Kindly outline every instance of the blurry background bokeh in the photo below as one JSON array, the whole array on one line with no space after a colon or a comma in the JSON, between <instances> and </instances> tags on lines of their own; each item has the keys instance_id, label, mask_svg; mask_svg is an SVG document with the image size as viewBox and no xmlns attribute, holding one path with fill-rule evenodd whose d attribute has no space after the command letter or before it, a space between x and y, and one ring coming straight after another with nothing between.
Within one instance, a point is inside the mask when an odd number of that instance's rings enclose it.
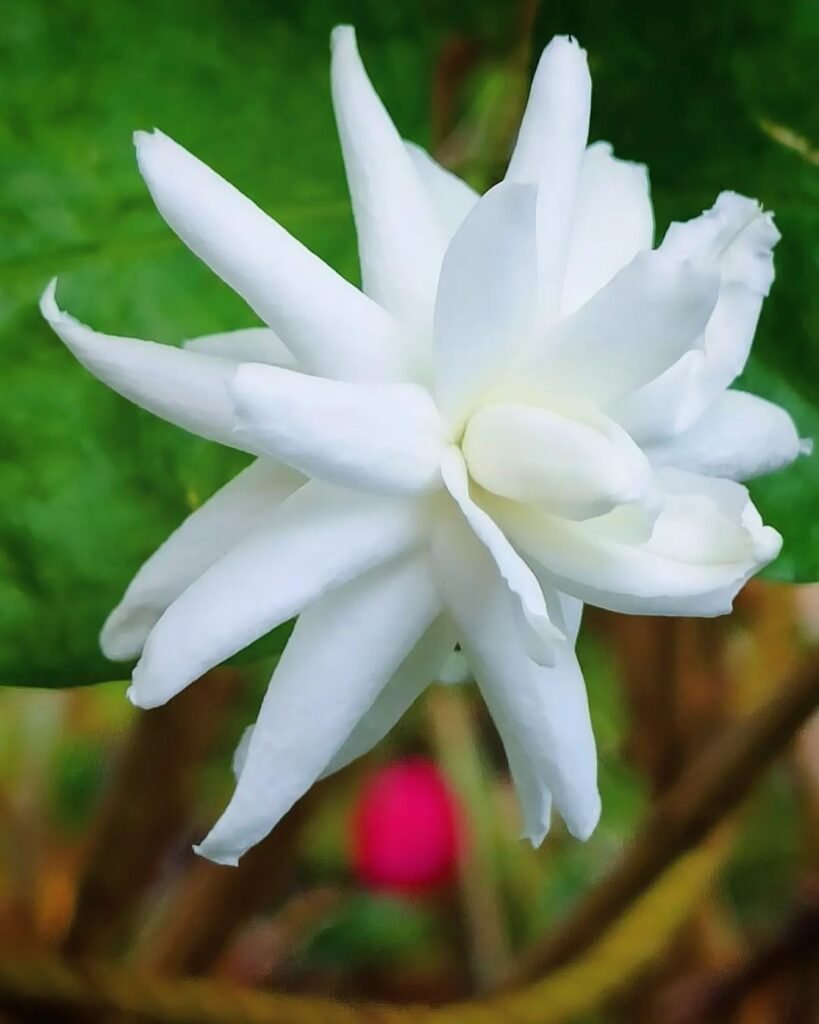
<instances>
[{"instance_id":1,"label":"blurry background bokeh","mask_svg":"<svg viewBox=\"0 0 819 1024\"><path fill-rule=\"evenodd\" d=\"M284 635L280 630L240 663L217 670L163 709L138 716L124 698L126 668L105 662L96 645L99 626L135 569L175 525L242 465L242 457L174 430L113 395L76 365L39 318L36 298L56 273L66 307L103 330L168 342L254 323L249 310L185 250L156 214L134 164L131 132L158 126L221 172L336 268L356 281L355 239L328 94L328 34L338 21L355 22L367 68L401 131L483 189L502 173L537 54L555 32L575 33L589 52L594 85L592 136L650 167L658 228L700 213L726 187L757 197L775 211L783 239L776 252L777 277L744 383L788 407L805 436L819 436L819 8L815 0L603 4L592 0L460 0L387 3L382 0L139 0L11 0L0 19L0 801L0 1021L126 1020L123 1011L144 1008L157 978L207 977L214 985L199 1002L183 985L153 1002L153 1020L240 1022L249 1004L230 1003L232 988L433 1005L503 989L509 978L546 977L524 1001L487 1010L482 1020L591 1024L734 1021L738 1024L813 1024L819 1014L819 719L747 759L749 794L736 792L652 874L638 858L664 835L656 804L682 814L688 793L709 791L708 764L728 757L749 715L768 715L819 637L819 594L803 583L819 578L819 469L810 458L751 488L764 516L786 536L783 555L741 598L732 617L708 622L588 615L581 643L600 755L604 819L587 845L569 839L559 824L537 852L518 840L518 813L497 737L471 686L435 687L375 753L315 788L238 870L214 867L190 853L231 792L231 751L254 712ZM258 1004L259 1021L334 1021L326 1006L294 1002ZM638 879L630 896L611 910L612 876L625 870ZM76 963L97 965L81 984L59 970Z\"/></svg>"}]
</instances>

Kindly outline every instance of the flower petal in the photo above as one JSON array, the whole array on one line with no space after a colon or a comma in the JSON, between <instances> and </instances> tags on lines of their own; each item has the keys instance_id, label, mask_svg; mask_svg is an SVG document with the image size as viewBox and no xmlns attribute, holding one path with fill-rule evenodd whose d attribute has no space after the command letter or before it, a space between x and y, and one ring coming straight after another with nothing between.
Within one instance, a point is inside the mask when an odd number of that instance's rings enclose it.
<instances>
[{"instance_id":1,"label":"flower petal","mask_svg":"<svg viewBox=\"0 0 819 1024\"><path fill-rule=\"evenodd\" d=\"M582 620L583 608L583 602L565 593L555 590L542 582L542 588L546 597L551 618L564 634L572 645L576 644Z\"/></svg>"},{"instance_id":2,"label":"flower petal","mask_svg":"<svg viewBox=\"0 0 819 1024\"><path fill-rule=\"evenodd\" d=\"M449 242L479 198L479 194L463 180L440 164L424 149L414 143L405 141L405 145L415 167L428 193L440 224L443 229L445 243Z\"/></svg>"},{"instance_id":3,"label":"flower petal","mask_svg":"<svg viewBox=\"0 0 819 1024\"><path fill-rule=\"evenodd\" d=\"M653 490L651 466L643 453L616 424L601 415L586 422L539 407L513 404L487 404L470 419L462 443L462 450L472 479L488 491L514 500L535 504L553 513L573 519L584 519L602 515L620 504L648 500Z\"/></svg>"},{"instance_id":4,"label":"flower petal","mask_svg":"<svg viewBox=\"0 0 819 1024\"><path fill-rule=\"evenodd\" d=\"M458 636L449 616L441 615L427 630L378 696L370 709L360 720L335 756L322 773L323 777L332 774L368 752L384 738L431 682L435 682L446 659L454 650Z\"/></svg>"},{"instance_id":5,"label":"flower petal","mask_svg":"<svg viewBox=\"0 0 819 1024\"><path fill-rule=\"evenodd\" d=\"M251 532L193 583L164 613L147 639L140 662L136 665L129 697L138 706L147 708L162 704L202 674L311 605L324 594L419 542L423 521L416 501L381 498L342 490L312 480L271 512L264 523Z\"/></svg>"},{"instance_id":6,"label":"flower petal","mask_svg":"<svg viewBox=\"0 0 819 1024\"><path fill-rule=\"evenodd\" d=\"M721 279L719 297L699 345L702 353L694 359L690 354L685 365L673 367L626 399L616 411L617 418L640 444L658 443L693 425L706 409L734 380L743 369L749 353L764 298L770 289L774 275L772 251L780 237L770 214L764 213L756 201L731 193L721 193L713 208L690 222L671 224L660 249L672 258L692 261L703 267L717 268Z\"/></svg>"},{"instance_id":7,"label":"flower petal","mask_svg":"<svg viewBox=\"0 0 819 1024\"><path fill-rule=\"evenodd\" d=\"M506 175L506 181L538 184L537 236L540 304L543 317L548 321L558 315L569 248L579 177L588 135L591 98L591 84L586 53L570 37L555 37L544 50L537 67L519 132Z\"/></svg>"},{"instance_id":8,"label":"flower petal","mask_svg":"<svg viewBox=\"0 0 819 1024\"><path fill-rule=\"evenodd\" d=\"M423 558L404 558L375 570L326 597L301 616L273 676L251 736L243 769L228 808L196 852L220 864L235 864L245 851L265 837L289 808L308 789L337 754L383 688L439 614L442 607Z\"/></svg>"},{"instance_id":9,"label":"flower petal","mask_svg":"<svg viewBox=\"0 0 819 1024\"><path fill-rule=\"evenodd\" d=\"M653 245L654 224L647 169L644 165L616 159L609 143L599 142L587 147L582 161L561 306L562 316L577 310L606 284L641 251L650 250Z\"/></svg>"},{"instance_id":10,"label":"flower petal","mask_svg":"<svg viewBox=\"0 0 819 1024\"><path fill-rule=\"evenodd\" d=\"M368 78L358 52L354 28L340 25L332 33L331 85L334 107L355 217L364 291L406 324L428 331L445 241L428 194L396 128Z\"/></svg>"},{"instance_id":11,"label":"flower petal","mask_svg":"<svg viewBox=\"0 0 819 1024\"><path fill-rule=\"evenodd\" d=\"M584 840L591 834L599 818L600 802L596 781L596 753L583 680L571 646L562 646L556 665L550 669L533 663L520 644L503 582L488 555L460 524L450 516L440 518L434 538L432 563L443 598L458 627L460 641L505 744L516 784L521 787L527 833L534 843L540 843L549 826L549 792L572 833Z\"/></svg>"},{"instance_id":12,"label":"flower petal","mask_svg":"<svg viewBox=\"0 0 819 1024\"><path fill-rule=\"evenodd\" d=\"M571 522L507 501L502 507L495 498L487 505L512 542L545 570L548 577L561 590L587 602L614 611L639 614L712 616L730 612L733 599L749 577L777 555L782 542L775 530L763 526L745 488L737 483L663 469L659 474L667 493L664 505L647 540L635 518L641 513L633 507L621 508L596 520Z\"/></svg>"},{"instance_id":13,"label":"flower petal","mask_svg":"<svg viewBox=\"0 0 819 1024\"><path fill-rule=\"evenodd\" d=\"M266 365L249 363L238 367L230 387L236 409L238 436L283 462L319 479L379 494L409 493L440 488L440 459L445 437L439 414L428 392L419 385L408 383L384 383L372 384L339 382Z\"/></svg>"},{"instance_id":14,"label":"flower petal","mask_svg":"<svg viewBox=\"0 0 819 1024\"><path fill-rule=\"evenodd\" d=\"M58 308L55 296L57 283L54 279L44 292L40 305L43 316L81 364L110 388L137 405L175 425L207 439L255 453L255 448L246 446L233 432L234 417L227 387L236 366L228 360L149 341L106 335L93 330Z\"/></svg>"},{"instance_id":15,"label":"flower petal","mask_svg":"<svg viewBox=\"0 0 819 1024\"><path fill-rule=\"evenodd\" d=\"M510 373L509 391L518 401L537 400L547 396L575 396L604 408L655 377L675 362L699 340L714 308L719 287L719 275L714 271L671 259L660 251L640 254L581 308L559 322L536 347L531 345Z\"/></svg>"},{"instance_id":16,"label":"flower petal","mask_svg":"<svg viewBox=\"0 0 819 1024\"><path fill-rule=\"evenodd\" d=\"M185 341L182 346L187 350L231 359L238 363L245 362L267 363L293 369L297 367L296 360L278 336L270 328L257 327L201 336Z\"/></svg>"},{"instance_id":17,"label":"flower petal","mask_svg":"<svg viewBox=\"0 0 819 1024\"><path fill-rule=\"evenodd\" d=\"M104 655L113 660L129 660L139 655L148 635L169 605L246 534L261 523L274 508L304 483L304 476L265 458L254 462L209 499L186 519L142 566L128 587L118 606L111 612L101 632L100 641Z\"/></svg>"},{"instance_id":18,"label":"flower petal","mask_svg":"<svg viewBox=\"0 0 819 1024\"><path fill-rule=\"evenodd\" d=\"M367 753L381 742L423 692L430 683L435 681L448 657L456 653L457 633L449 616L441 615L430 626L375 700L372 706L357 723L339 751L325 768L320 777L324 778L340 770ZM245 763L254 726L249 726L244 731L233 757L233 770L236 777L240 775Z\"/></svg>"},{"instance_id":19,"label":"flower petal","mask_svg":"<svg viewBox=\"0 0 819 1024\"><path fill-rule=\"evenodd\" d=\"M439 406L456 431L485 389L505 367L511 356L531 337L535 310L537 255L535 237L535 187L501 183L480 199L461 227L446 252L435 305L434 329L435 345L435 389Z\"/></svg>"},{"instance_id":20,"label":"flower petal","mask_svg":"<svg viewBox=\"0 0 819 1024\"><path fill-rule=\"evenodd\" d=\"M406 373L406 345L399 326L392 317L314 255L244 195L168 137L157 131L152 133L136 132L135 142L140 170L160 213L189 248L242 297L280 337L304 370L342 379L401 379Z\"/></svg>"},{"instance_id":21,"label":"flower petal","mask_svg":"<svg viewBox=\"0 0 819 1024\"><path fill-rule=\"evenodd\" d=\"M745 480L772 472L792 462L802 451L810 451L810 442L803 442L790 415L778 405L747 393L729 390L719 397L696 423L686 431L648 450L652 462L708 475L736 480Z\"/></svg>"},{"instance_id":22,"label":"flower petal","mask_svg":"<svg viewBox=\"0 0 819 1024\"><path fill-rule=\"evenodd\" d=\"M444 454L441 464L441 472L446 487L473 533L490 554L507 587L518 629L527 654L539 664L554 665L558 649L566 643L565 637L550 620L544 596L537 580L527 565L516 552L492 518L474 502L470 494L467 470L461 452L453 445Z\"/></svg>"}]
</instances>

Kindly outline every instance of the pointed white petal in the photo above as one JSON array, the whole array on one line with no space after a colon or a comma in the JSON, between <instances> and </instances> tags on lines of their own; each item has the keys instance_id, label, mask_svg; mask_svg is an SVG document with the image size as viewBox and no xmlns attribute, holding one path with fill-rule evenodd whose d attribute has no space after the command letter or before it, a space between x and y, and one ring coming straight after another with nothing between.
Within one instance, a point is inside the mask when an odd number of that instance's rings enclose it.
<instances>
[{"instance_id":1,"label":"pointed white petal","mask_svg":"<svg viewBox=\"0 0 819 1024\"><path fill-rule=\"evenodd\" d=\"M550 830L552 814L552 794L548 784L549 776L542 768L541 758L531 759L526 746L520 739L516 721L510 715L506 702L498 698L495 688L483 682L486 673L481 671L478 683L481 694L501 739L520 807L523 824L521 838L526 839L535 847L540 846ZM464 645L468 650L472 650L469 645ZM555 669L540 669L551 672Z\"/></svg>"},{"instance_id":2,"label":"pointed white petal","mask_svg":"<svg viewBox=\"0 0 819 1024\"><path fill-rule=\"evenodd\" d=\"M591 98L591 84L586 53L570 37L555 37L545 49L537 67L516 143L506 176L507 181L536 183L538 187L537 235L541 313L547 321L558 315L569 248L578 185L588 134Z\"/></svg>"},{"instance_id":3,"label":"pointed white petal","mask_svg":"<svg viewBox=\"0 0 819 1024\"><path fill-rule=\"evenodd\" d=\"M652 462L708 475L736 480L745 480L772 472L792 462L805 448L790 414L778 405L747 393L729 390L719 397L693 426L675 437L648 450Z\"/></svg>"},{"instance_id":4,"label":"pointed white petal","mask_svg":"<svg viewBox=\"0 0 819 1024\"><path fill-rule=\"evenodd\" d=\"M715 306L719 287L719 275L713 270L700 268L689 262L679 262L658 251L640 254L579 310L557 323L543 341L529 349L510 373L510 387L515 387L519 402L531 398L576 396L604 408L659 375L698 342Z\"/></svg>"},{"instance_id":5,"label":"pointed white petal","mask_svg":"<svg viewBox=\"0 0 819 1024\"><path fill-rule=\"evenodd\" d=\"M541 566L559 589L591 604L617 611L639 614L713 616L729 612L734 598L747 579L778 554L782 540L775 530L763 525L743 486L733 482L662 469L658 474L666 490L665 502L648 540L633 519L640 511L624 507L598 519L572 523L511 502L490 504L491 512L515 545Z\"/></svg>"},{"instance_id":6,"label":"pointed white petal","mask_svg":"<svg viewBox=\"0 0 819 1024\"><path fill-rule=\"evenodd\" d=\"M281 338L304 370L342 379L400 379L405 373L405 345L396 321L302 245L244 195L175 142L160 132L137 132L135 142L140 171L163 218L192 251L244 299Z\"/></svg>"},{"instance_id":7,"label":"pointed white petal","mask_svg":"<svg viewBox=\"0 0 819 1024\"><path fill-rule=\"evenodd\" d=\"M583 156L561 305L561 315L567 315L579 308L608 282L640 252L652 249L654 225L647 170L644 165L616 159L608 143L598 142L588 147Z\"/></svg>"},{"instance_id":8,"label":"pointed white petal","mask_svg":"<svg viewBox=\"0 0 819 1024\"><path fill-rule=\"evenodd\" d=\"M671 225L660 249L670 257L694 262L700 266L716 268L721 280L718 300L699 344L702 354L683 366L675 366L625 400L616 412L617 418L641 444L658 443L691 426L742 371L749 353L763 301L773 281L773 250L780 237L770 214L764 213L756 201L732 193L722 193L713 208L691 221Z\"/></svg>"},{"instance_id":9,"label":"pointed white petal","mask_svg":"<svg viewBox=\"0 0 819 1024\"><path fill-rule=\"evenodd\" d=\"M471 186L439 163L423 148L411 142L404 142L414 165L430 197L438 219L443 229L445 242L449 242L465 218L478 200L479 195Z\"/></svg>"},{"instance_id":10,"label":"pointed white petal","mask_svg":"<svg viewBox=\"0 0 819 1024\"><path fill-rule=\"evenodd\" d=\"M604 514L619 504L650 500L654 489L651 467L645 456L619 426L601 415L586 423L539 407L513 404L487 404L469 420L462 444L462 450L472 479L488 491L521 502L535 504L553 513L574 519L587 519Z\"/></svg>"},{"instance_id":11,"label":"pointed white petal","mask_svg":"<svg viewBox=\"0 0 819 1024\"><path fill-rule=\"evenodd\" d=\"M251 532L193 583L164 613L146 640L141 660L135 668L129 697L138 706L147 708L162 704L202 674L309 606L324 594L419 542L423 522L416 502L405 499L385 499L343 490L312 480L272 511L263 524Z\"/></svg>"},{"instance_id":12,"label":"pointed white petal","mask_svg":"<svg viewBox=\"0 0 819 1024\"><path fill-rule=\"evenodd\" d=\"M209 499L186 519L142 566L128 587L119 605L111 612L101 632L100 642L104 655L113 660L129 660L139 655L148 635L167 608L190 585L252 529L259 525L275 507L304 483L305 478L295 471L266 459L258 459Z\"/></svg>"},{"instance_id":13,"label":"pointed white petal","mask_svg":"<svg viewBox=\"0 0 819 1024\"><path fill-rule=\"evenodd\" d=\"M441 615L430 626L354 728L340 749L323 771L320 777L324 778L340 770L367 753L384 739L431 682L435 681L441 666L449 655L456 653L457 634L453 623L447 615ZM240 775L245 764L254 726L249 726L243 734L233 756L233 770L236 777Z\"/></svg>"},{"instance_id":14,"label":"pointed white petal","mask_svg":"<svg viewBox=\"0 0 819 1024\"><path fill-rule=\"evenodd\" d=\"M508 596L522 641L529 656L540 664L553 665L558 655L558 650L567 643L565 637L550 620L544 596L537 580L531 570L516 552L501 530L488 514L474 502L470 494L468 477L465 463L459 449L452 445L445 453L440 467L445 486L456 503L469 527L491 556L508 589Z\"/></svg>"},{"instance_id":15,"label":"pointed white petal","mask_svg":"<svg viewBox=\"0 0 819 1024\"><path fill-rule=\"evenodd\" d=\"M419 385L410 383L357 383L334 381L267 365L247 363L237 369L230 388L235 404L238 436L280 460L312 476L341 485L380 494L409 493L440 488L439 464L445 438L440 416L428 392Z\"/></svg>"},{"instance_id":16,"label":"pointed white petal","mask_svg":"<svg viewBox=\"0 0 819 1024\"><path fill-rule=\"evenodd\" d=\"M296 369L296 360L278 336L270 328L256 327L212 334L187 340L183 345L186 350L217 356L233 360L238 363L245 362L267 363L292 369Z\"/></svg>"},{"instance_id":17,"label":"pointed white petal","mask_svg":"<svg viewBox=\"0 0 819 1024\"><path fill-rule=\"evenodd\" d=\"M436 286L445 243L443 230L439 225L429 197L398 132L368 78L358 52L354 29L349 26L338 26L332 33L331 79L333 102L355 217L364 291L405 323L425 331L429 329Z\"/></svg>"},{"instance_id":18,"label":"pointed white petal","mask_svg":"<svg viewBox=\"0 0 819 1024\"><path fill-rule=\"evenodd\" d=\"M255 453L255 449L247 446L233 434L233 412L227 386L235 367L227 360L149 341L106 335L95 331L58 308L56 301L56 279L48 285L41 299L41 312L52 328L82 365L110 388L137 405L175 425L207 439Z\"/></svg>"},{"instance_id":19,"label":"pointed white petal","mask_svg":"<svg viewBox=\"0 0 819 1024\"><path fill-rule=\"evenodd\" d=\"M231 803L196 852L220 864L235 864L245 851L265 837L297 799L302 796L334 758L380 692L442 610L424 559L416 557L381 567L321 600L301 616L271 681L249 743L245 762Z\"/></svg>"},{"instance_id":20,"label":"pointed white petal","mask_svg":"<svg viewBox=\"0 0 819 1024\"><path fill-rule=\"evenodd\" d=\"M433 541L433 565L443 598L458 627L460 641L504 741L517 786L521 787L528 836L535 842L541 841L549 825L549 792L571 831L580 838L587 838L594 829L601 809L596 780L596 755L583 680L571 646L565 644L554 667L548 668L535 664L522 648L507 598L506 589L486 551L451 517L440 517Z\"/></svg>"},{"instance_id":21,"label":"pointed white petal","mask_svg":"<svg viewBox=\"0 0 819 1024\"><path fill-rule=\"evenodd\" d=\"M535 239L535 212L536 192L533 186L500 184L480 199L461 227L446 252L435 307L435 385L438 404L455 429L471 411L483 391L532 334L536 297L537 253Z\"/></svg>"},{"instance_id":22,"label":"pointed white petal","mask_svg":"<svg viewBox=\"0 0 819 1024\"><path fill-rule=\"evenodd\" d=\"M378 696L370 709L360 720L335 756L323 771L322 776L330 775L368 752L384 738L431 682L435 681L443 663L454 650L458 636L449 616L441 615L427 630Z\"/></svg>"}]
</instances>

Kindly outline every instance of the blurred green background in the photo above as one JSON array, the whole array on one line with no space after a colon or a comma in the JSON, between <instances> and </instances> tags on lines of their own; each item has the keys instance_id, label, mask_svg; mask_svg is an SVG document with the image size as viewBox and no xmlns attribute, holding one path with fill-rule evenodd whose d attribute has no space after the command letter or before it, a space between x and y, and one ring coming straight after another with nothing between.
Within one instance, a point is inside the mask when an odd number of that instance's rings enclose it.
<instances>
[{"instance_id":1,"label":"blurred green background","mask_svg":"<svg viewBox=\"0 0 819 1024\"><path fill-rule=\"evenodd\" d=\"M97 648L98 627L139 564L180 520L237 470L243 457L185 435L127 404L84 373L40 320L36 300L49 278L59 274L65 307L102 330L169 342L253 323L252 314L178 242L156 213L136 170L131 131L158 126L223 174L352 281L357 275L354 234L329 98L327 37L334 23L353 22L372 79L404 135L432 149L475 184L485 188L501 173L534 62L553 33L574 33L589 52L594 85L592 136L650 167L659 238L669 220L694 217L725 188L755 196L775 212L783 238L776 252L777 280L765 308L746 386L787 406L805 436L819 436L819 8L816 0L603 4L589 0L514 3L486 0L392 4L370 0L202 0L192 3L11 0L0 22L0 361L0 683L28 689L0 692L0 810L3 814L0 940L57 941L68 927L78 895L100 849L106 781L146 744L116 682L88 691L38 692L122 678L123 668L105 662ZM584 651L602 759L604 824L588 847L555 836L538 855L517 843L510 791L493 732L467 690L417 711L372 763L412 751L442 758L471 814L480 855L477 888L498 892L505 956L559 918L609 866L627 842L647 804L678 774L706 738L768 693L817 624L809 592L761 585L730 622L699 627L592 619ZM413 905L361 890L350 874L344 818L372 764L367 762L314 802L292 848L289 877L256 906L251 899L232 928L246 946L196 961L242 980L396 999L459 996L482 982L474 950L490 958L498 920L450 893ZM815 732L758 790L707 899L691 889L688 928L647 988L585 1020L637 1022L655 988L741 956L783 919L817 866ZM163 832L149 810L140 834L159 848L140 889L120 889L122 932L90 945L93 951L141 949L157 931L173 946L163 909L195 906L186 844L213 815L230 786L228 755L260 692L264 670L246 669L229 702L211 694L184 714L220 717L226 727L202 738L187 775L173 759L147 764L134 801L147 804L167 769L177 815ZM764 516L786 536L783 554L767 575L789 584L819 578L819 472L813 459L753 487ZM294 895L306 899L295 967L243 973L236 965L273 941L258 917L286 936ZM757 1002L743 1024L816 1019L781 1015L809 999L787 989L782 1001ZM449 761L435 733L453 712L468 737ZM225 922L212 919L200 928L211 937Z\"/></svg>"}]
</instances>

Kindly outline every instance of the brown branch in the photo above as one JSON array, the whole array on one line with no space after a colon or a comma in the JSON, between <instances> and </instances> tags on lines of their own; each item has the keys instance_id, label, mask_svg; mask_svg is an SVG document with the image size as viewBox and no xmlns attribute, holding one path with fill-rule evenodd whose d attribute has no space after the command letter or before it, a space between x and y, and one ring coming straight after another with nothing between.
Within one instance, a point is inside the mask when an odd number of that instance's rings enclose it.
<instances>
[{"instance_id":1,"label":"brown branch","mask_svg":"<svg viewBox=\"0 0 819 1024\"><path fill-rule=\"evenodd\" d=\"M819 887L814 882L804 894L800 905L777 935L737 963L707 978L696 978L672 985L659 1000L655 1018L670 1024L709 1024L730 1019L732 1014L752 992L782 973L814 959L819 951Z\"/></svg>"},{"instance_id":2,"label":"brown branch","mask_svg":"<svg viewBox=\"0 0 819 1024\"><path fill-rule=\"evenodd\" d=\"M652 810L639 836L612 872L597 886L557 930L535 945L507 982L515 986L541 976L581 954L680 856L697 845L746 795L762 770L783 750L819 702L819 659L815 656L803 664L772 700L716 738Z\"/></svg>"},{"instance_id":3,"label":"brown branch","mask_svg":"<svg viewBox=\"0 0 819 1024\"><path fill-rule=\"evenodd\" d=\"M165 852L183 824L196 771L222 728L224 711L236 689L239 677L235 670L217 669L207 674L165 706L140 714L132 728L116 765L95 824L79 887L74 917L63 942L63 951L71 957L107 954L125 937L139 908L143 892L152 879Z\"/></svg>"}]
</instances>

